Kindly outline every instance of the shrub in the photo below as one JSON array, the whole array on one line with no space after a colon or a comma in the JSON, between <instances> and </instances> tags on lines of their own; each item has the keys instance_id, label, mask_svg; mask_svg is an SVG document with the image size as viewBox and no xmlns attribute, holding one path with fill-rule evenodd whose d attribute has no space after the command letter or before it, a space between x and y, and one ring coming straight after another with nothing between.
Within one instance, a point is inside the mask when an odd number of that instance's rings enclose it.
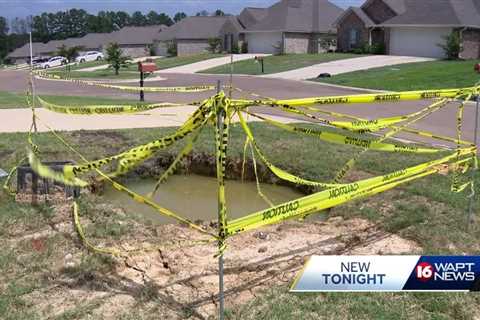
<instances>
[{"instance_id":1,"label":"shrub","mask_svg":"<svg viewBox=\"0 0 480 320\"><path fill-rule=\"evenodd\" d=\"M234 42L232 46L231 52L234 54L236 54L240 53L240 50L237 42Z\"/></svg>"},{"instance_id":2,"label":"shrub","mask_svg":"<svg viewBox=\"0 0 480 320\"><path fill-rule=\"evenodd\" d=\"M167 43L167 52L168 56L172 57L173 56L177 56L178 52L177 50L177 46L175 42L171 41Z\"/></svg>"},{"instance_id":3,"label":"shrub","mask_svg":"<svg viewBox=\"0 0 480 320\"><path fill-rule=\"evenodd\" d=\"M244 41L243 43L242 41L241 49L241 53L248 53L248 42Z\"/></svg>"},{"instance_id":4,"label":"shrub","mask_svg":"<svg viewBox=\"0 0 480 320\"><path fill-rule=\"evenodd\" d=\"M445 40L445 44L438 44L439 47L443 49L448 60L454 60L459 58L459 55L462 50L462 48L460 36L459 32L455 31L452 31L449 35L441 37Z\"/></svg>"},{"instance_id":5,"label":"shrub","mask_svg":"<svg viewBox=\"0 0 480 320\"><path fill-rule=\"evenodd\" d=\"M222 42L220 38L209 38L208 41L209 48L209 52L213 53L217 53L221 51Z\"/></svg>"}]
</instances>

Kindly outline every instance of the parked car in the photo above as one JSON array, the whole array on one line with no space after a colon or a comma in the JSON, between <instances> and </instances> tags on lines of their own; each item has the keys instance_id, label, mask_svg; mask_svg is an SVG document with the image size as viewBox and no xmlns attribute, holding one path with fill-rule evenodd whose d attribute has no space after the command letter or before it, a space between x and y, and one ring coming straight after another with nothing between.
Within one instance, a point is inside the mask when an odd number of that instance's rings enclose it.
<instances>
[{"instance_id":1,"label":"parked car","mask_svg":"<svg viewBox=\"0 0 480 320\"><path fill-rule=\"evenodd\" d=\"M40 64L40 67L44 69L60 66L67 64L68 62L66 58L61 56L56 56L49 59L49 60L45 62Z\"/></svg>"},{"instance_id":2,"label":"parked car","mask_svg":"<svg viewBox=\"0 0 480 320\"><path fill-rule=\"evenodd\" d=\"M50 60L50 58L48 57L34 57L32 60L33 67L36 68L41 67L41 63L42 64Z\"/></svg>"},{"instance_id":3,"label":"parked car","mask_svg":"<svg viewBox=\"0 0 480 320\"><path fill-rule=\"evenodd\" d=\"M104 54L100 52L96 51L90 51L81 55L76 58L76 62L81 63L93 61L99 61L104 59Z\"/></svg>"}]
</instances>

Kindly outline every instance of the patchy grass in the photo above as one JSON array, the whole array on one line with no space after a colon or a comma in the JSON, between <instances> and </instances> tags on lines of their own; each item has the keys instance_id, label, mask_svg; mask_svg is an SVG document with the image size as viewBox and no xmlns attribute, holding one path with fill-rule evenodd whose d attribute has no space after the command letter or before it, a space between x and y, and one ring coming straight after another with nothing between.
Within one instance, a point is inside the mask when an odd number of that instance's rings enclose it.
<instances>
[{"instance_id":1,"label":"patchy grass","mask_svg":"<svg viewBox=\"0 0 480 320\"><path fill-rule=\"evenodd\" d=\"M113 104L116 105L135 104L139 102L136 100L131 100L108 98L99 97L83 96L67 96L45 95L40 96L46 101L56 104L76 106L87 105L109 105ZM21 93L15 93L0 91L0 108L20 108L27 107L27 103L26 101L25 94ZM37 107L39 104L37 102Z\"/></svg>"},{"instance_id":2,"label":"patchy grass","mask_svg":"<svg viewBox=\"0 0 480 320\"><path fill-rule=\"evenodd\" d=\"M21 241L13 246L11 242L23 235L32 233L48 227L54 217L48 207L35 207L17 204L4 195L0 195L0 245L4 248L0 254L0 311L4 319L47 319L47 314L39 313L29 297L36 292L46 290L40 296L45 297L54 285L64 286L63 277L69 278L68 286L84 290L93 287L108 291L117 288L110 277L114 268L111 258L91 254L78 248L76 240L62 234L46 239L41 252L33 251L30 241ZM345 218L362 217L377 223L381 228L417 242L426 254L480 254L480 228L474 227L467 233L464 227L468 200L465 193L455 194L450 192L450 176L435 175L408 184L368 199L352 202L333 209L331 215ZM243 306L233 306L228 311L228 319L447 319L475 319L479 312L480 296L472 294L443 294L369 293L289 294L287 287L275 287ZM259 145L275 165L306 178L329 181L358 148L351 146L332 145L306 137L291 134L260 124L250 124ZM94 159L113 154L139 144L154 140L174 130L173 128L159 128L92 132L84 131L61 133L70 143L88 158ZM108 208L100 207L91 200L82 198L82 217L96 223L84 226L88 236L93 242L109 245L130 236L138 237L138 229L132 228L133 222L126 217L119 218ZM364 175L379 175L430 160L434 156L370 152L359 159L355 172ZM5 170L11 168L24 156L27 144L26 133L0 134L0 162ZM121 315L121 319L154 319L159 311L154 307L162 298L157 297L154 287L145 286L135 293L136 307ZM48 133L35 135L34 139L40 147L41 158L47 160L77 159ZM88 315L89 319L103 319L96 311L101 305L98 299L89 299L50 317L54 319L79 319ZM215 148L213 130L205 129L200 136L194 151L214 154ZM239 158L242 154L244 137L239 126L233 125L229 156ZM80 262L74 266L60 269L51 261L63 261L65 253L73 251L79 254ZM163 151L159 154L178 152L182 146L176 145L169 151ZM182 318L191 315L187 305ZM476 186L480 185L480 176L476 175ZM475 205L478 212L478 200Z\"/></svg>"},{"instance_id":3,"label":"patchy grass","mask_svg":"<svg viewBox=\"0 0 480 320\"><path fill-rule=\"evenodd\" d=\"M479 63L480 60L470 60L466 61L439 61L412 63L386 67L376 68L337 75L327 79L311 79L315 81L354 87L384 90L399 91L427 89L455 88L472 86L476 83L480 81L480 75L474 71L474 64Z\"/></svg>"},{"instance_id":4,"label":"patchy grass","mask_svg":"<svg viewBox=\"0 0 480 320\"><path fill-rule=\"evenodd\" d=\"M293 54L270 56L264 57L264 68L265 74L271 74L302 68L321 63L358 57L361 55L342 53L322 53L320 54ZM239 74L258 75L262 74L261 69L261 64L255 62L255 59L251 59L247 60L239 61L233 64L234 68L234 74ZM205 70L199 73L216 74L230 74L230 64L225 65Z\"/></svg>"},{"instance_id":5,"label":"patchy grass","mask_svg":"<svg viewBox=\"0 0 480 320\"><path fill-rule=\"evenodd\" d=\"M78 78L87 79L136 79L140 77L138 71L130 70L126 68L121 68L119 74L120 75L115 75L114 69L106 69L91 71L75 71L67 72L63 70L53 71L48 72L51 74L58 75L64 77Z\"/></svg>"}]
</instances>

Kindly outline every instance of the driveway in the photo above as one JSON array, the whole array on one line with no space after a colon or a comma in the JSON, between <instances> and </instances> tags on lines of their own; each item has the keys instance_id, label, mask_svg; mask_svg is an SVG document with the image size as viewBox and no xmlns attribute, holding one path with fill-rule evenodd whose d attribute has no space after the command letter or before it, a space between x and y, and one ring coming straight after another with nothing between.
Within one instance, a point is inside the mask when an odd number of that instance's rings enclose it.
<instances>
[{"instance_id":1,"label":"driveway","mask_svg":"<svg viewBox=\"0 0 480 320\"><path fill-rule=\"evenodd\" d=\"M362 92L349 89L324 86L313 82L295 81L280 79L246 76L234 76L233 80L235 86L250 92L255 92L265 96L280 99L357 94ZM161 111L150 112L151 116L135 115L115 116L107 121L102 117L89 116L77 117L71 122L67 122L70 116L58 118L45 118L50 124L54 124L57 129L77 128L105 129L160 126L179 125L189 111L169 108ZM322 106L322 108L370 119L403 115L415 112L428 105L430 101L404 101L395 103L394 102L363 104ZM67 82L36 80L37 95L60 95L114 97L119 99L124 98L129 100L138 98L138 94L88 86L80 86ZM456 104L435 113L427 118L417 123L412 127L438 134L456 137ZM148 83L152 86L176 86L206 84L215 84L217 80L221 80L223 85L228 84L229 77L225 75L179 74L167 74L162 74L166 80ZM0 122L0 132L23 131L28 130L28 125L32 119L28 109L16 109L9 111L0 109L0 119L9 119ZM165 101L183 104L203 99L211 96L213 92L202 92L198 93L149 93L145 94L147 102L158 102ZM0 91L24 92L27 85L28 72L2 70L0 74ZM474 104L468 104L465 110L463 131L465 140L473 141L474 122L474 113L475 109ZM286 117L285 113L266 107L257 107L256 111ZM432 142L432 140L406 134L399 134L398 137L416 141ZM244 93L234 92L234 98L241 98L255 99L257 97Z\"/></svg>"},{"instance_id":2,"label":"driveway","mask_svg":"<svg viewBox=\"0 0 480 320\"><path fill-rule=\"evenodd\" d=\"M210 59L203 61L195 63L163 70L158 71L157 73L179 73L188 74L195 73L209 69L231 63L231 58L229 54L228 56L223 57ZM269 56L266 54L236 54L232 56L234 62L251 59L255 58L255 56Z\"/></svg>"},{"instance_id":3,"label":"driveway","mask_svg":"<svg viewBox=\"0 0 480 320\"><path fill-rule=\"evenodd\" d=\"M373 55L371 56L367 56L356 58L340 60L318 64L312 66L264 76L267 77L294 80L303 80L315 78L322 73L327 73L334 75L356 71L380 67L409 63L431 61L436 59L426 58L401 56Z\"/></svg>"}]
</instances>

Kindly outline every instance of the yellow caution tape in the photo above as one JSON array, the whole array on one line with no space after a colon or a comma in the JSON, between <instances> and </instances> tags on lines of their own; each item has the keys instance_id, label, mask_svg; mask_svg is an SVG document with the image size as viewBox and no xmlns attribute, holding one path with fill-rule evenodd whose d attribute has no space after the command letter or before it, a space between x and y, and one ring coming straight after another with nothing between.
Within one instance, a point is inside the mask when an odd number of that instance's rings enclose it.
<instances>
[{"instance_id":1,"label":"yellow caution tape","mask_svg":"<svg viewBox=\"0 0 480 320\"><path fill-rule=\"evenodd\" d=\"M282 180L288 181L292 183L317 187L324 188L333 188L338 186L341 184L333 183L326 183L308 180L297 176L277 167L270 162L266 157L258 146L252 133L246 122L243 117L240 111L237 114L239 118L241 126L249 139L255 150L259 156L262 161L272 173Z\"/></svg>"},{"instance_id":2,"label":"yellow caution tape","mask_svg":"<svg viewBox=\"0 0 480 320\"><path fill-rule=\"evenodd\" d=\"M125 173L130 169L154 155L159 150L164 149L187 136L197 129L203 126L208 120L212 114L211 105L210 100L207 100L200 108L196 110L192 116L177 130L173 133L155 141L136 147L117 155L80 165L66 167L66 174L69 176L76 176L104 166L112 162L118 160L119 162L119 166L114 176Z\"/></svg>"},{"instance_id":3,"label":"yellow caution tape","mask_svg":"<svg viewBox=\"0 0 480 320\"><path fill-rule=\"evenodd\" d=\"M94 86L103 88L114 89L125 91L140 92L140 91L149 92L162 92L169 93L177 92L181 93L200 92L215 90L216 87L212 85L197 85L178 87L143 87L123 86L113 85L92 81L76 79L66 78L56 75L49 74L44 72L37 72L34 74L40 78L66 81L82 85Z\"/></svg>"},{"instance_id":4,"label":"yellow caution tape","mask_svg":"<svg viewBox=\"0 0 480 320\"><path fill-rule=\"evenodd\" d=\"M403 131L406 127L411 125L416 122L426 117L445 106L449 100L443 99L436 102L416 113L421 115L415 118L411 119L400 127L396 127L379 138L374 141L380 143L384 141L398 133ZM337 184L348 172L348 171L352 169L354 165L361 155L368 151L368 148L364 148L364 149L358 152L353 158L348 161L345 165L337 174L334 180Z\"/></svg>"},{"instance_id":5,"label":"yellow caution tape","mask_svg":"<svg viewBox=\"0 0 480 320\"><path fill-rule=\"evenodd\" d=\"M75 177L69 177L65 172L61 172L55 171L46 166L41 163L31 150L29 153L29 162L31 169L35 172L40 176L46 178L59 182L65 185L70 186L84 187L88 186L88 183L82 180Z\"/></svg>"},{"instance_id":6,"label":"yellow caution tape","mask_svg":"<svg viewBox=\"0 0 480 320\"><path fill-rule=\"evenodd\" d=\"M125 114L142 112L162 108L176 107L183 106L179 104L167 103L143 104L129 105L96 105L74 106L67 106L50 103L46 101L39 97L37 97L42 107L49 110L54 112L75 115L109 114Z\"/></svg>"},{"instance_id":7,"label":"yellow caution tape","mask_svg":"<svg viewBox=\"0 0 480 320\"><path fill-rule=\"evenodd\" d=\"M391 102L415 100L421 100L439 98L453 98L464 94L473 92L479 89L476 87L469 87L465 88L446 89L432 90L408 91L398 92L394 92L375 94L365 94L342 96L318 97L301 98L297 99L273 100L232 100L233 106L242 107L257 105L297 106L316 105L356 104L364 103L387 102Z\"/></svg>"},{"instance_id":8,"label":"yellow caution tape","mask_svg":"<svg viewBox=\"0 0 480 320\"><path fill-rule=\"evenodd\" d=\"M462 156L475 156L476 152L476 148L469 148L461 150L441 159L432 161L385 175L368 179L345 185L340 187L319 192L315 194L281 204L269 209L263 210L229 222L227 229L227 235L231 236L235 234L268 225L280 222L287 219L296 218L315 213L325 209L330 208L363 196L369 195L387 190L393 187L424 175L436 173L439 169L431 169L435 166L446 163L456 158L459 154Z\"/></svg>"},{"instance_id":9,"label":"yellow caution tape","mask_svg":"<svg viewBox=\"0 0 480 320\"><path fill-rule=\"evenodd\" d=\"M153 191L148 194L148 198L152 198L158 190L161 184L167 181L167 180L175 171L178 165L183 158L190 154L193 149L195 143L202 129L202 127L197 130L197 131L191 139L187 143L181 151L176 157L170 166L165 171L161 176L154 187Z\"/></svg>"},{"instance_id":10,"label":"yellow caution tape","mask_svg":"<svg viewBox=\"0 0 480 320\"><path fill-rule=\"evenodd\" d=\"M372 150L389 152L410 153L436 153L444 151L440 149L424 148L415 146L411 146L377 142L371 139L365 139L357 137L348 136L336 133L307 128L303 128L286 124L249 112L247 113L251 115L279 128L294 133L298 133L314 137L327 142L343 145L350 145L365 148Z\"/></svg>"}]
</instances>

